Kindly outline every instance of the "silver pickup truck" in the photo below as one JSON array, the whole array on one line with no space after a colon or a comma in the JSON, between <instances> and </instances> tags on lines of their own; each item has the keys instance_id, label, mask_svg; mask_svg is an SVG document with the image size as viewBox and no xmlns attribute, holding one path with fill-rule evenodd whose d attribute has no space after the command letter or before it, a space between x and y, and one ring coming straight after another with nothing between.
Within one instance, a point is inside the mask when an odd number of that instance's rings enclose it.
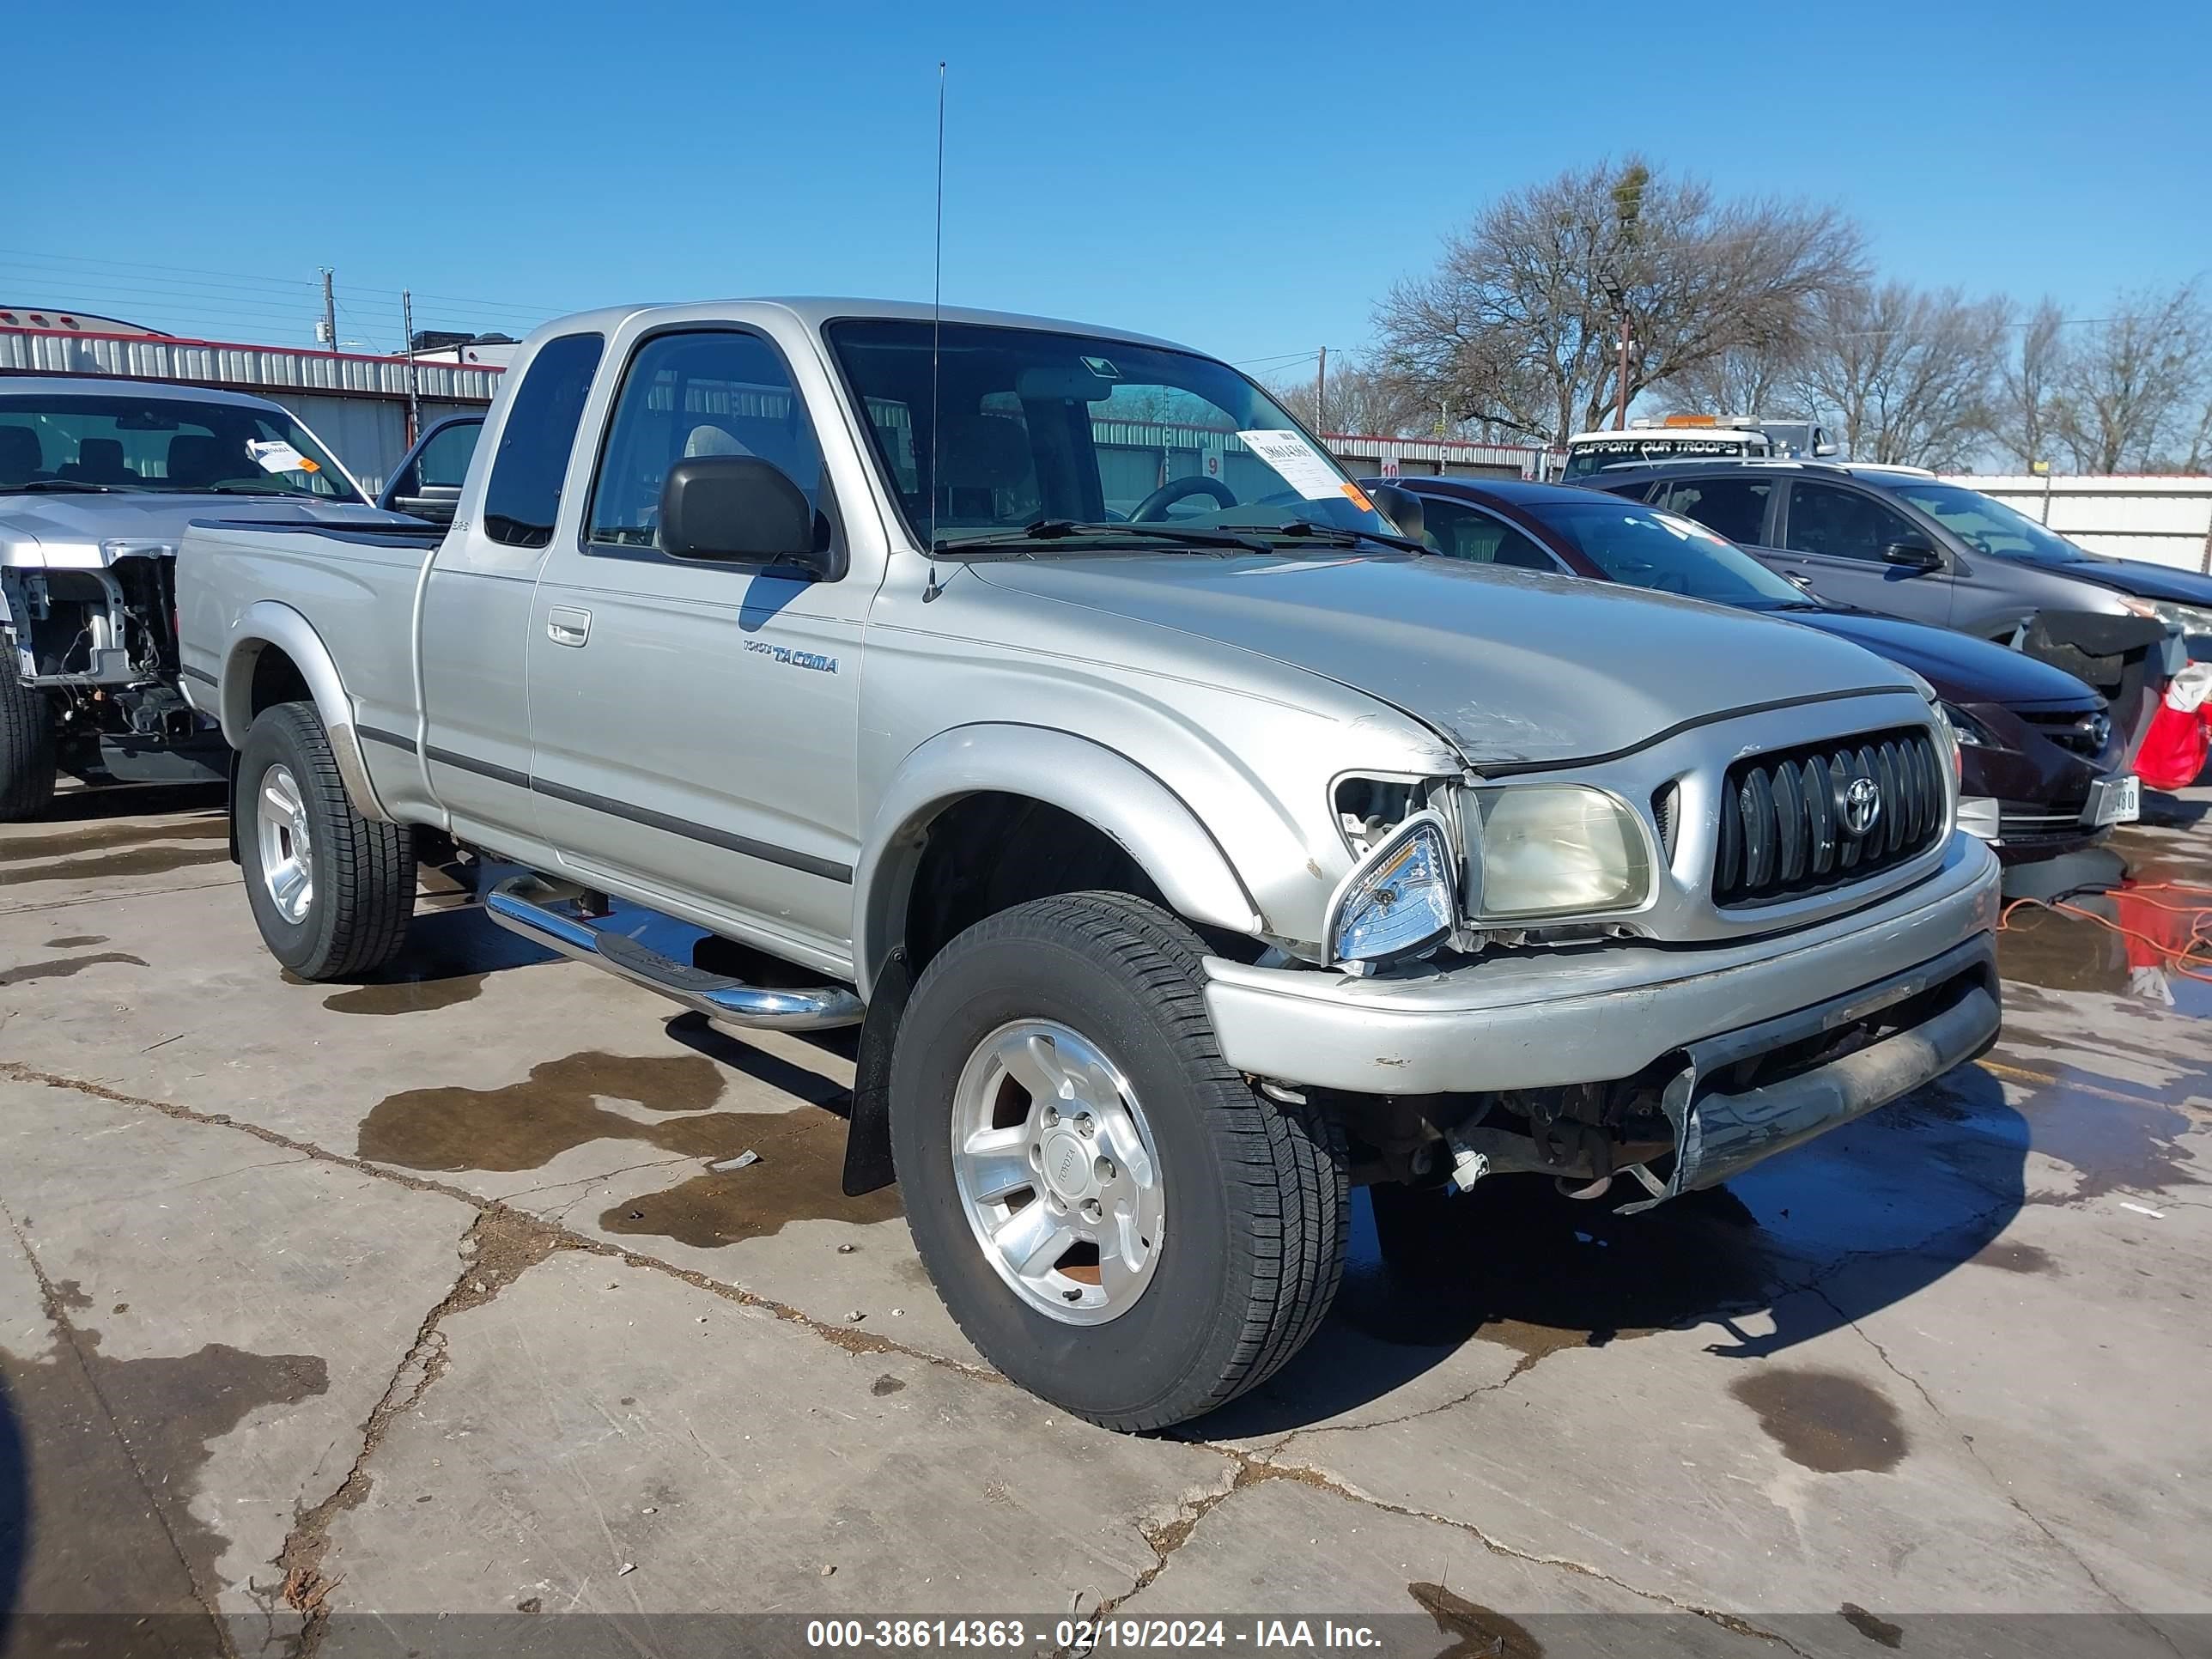
<instances>
[{"instance_id":1,"label":"silver pickup truck","mask_svg":"<svg viewBox=\"0 0 2212 1659\"><path fill-rule=\"evenodd\" d=\"M1410 1270L1433 1261L1486 1181L1549 1179L1587 1198L1619 1179L1638 1204L1711 1184L1977 1055L1997 1030L1993 860L1954 827L1956 750L1923 684L1855 647L1792 625L1647 593L1425 556L1265 392L1227 365L1155 339L1030 319L848 301L769 301L592 312L541 328L507 374L447 529L196 523L179 565L184 682L241 753L233 809L248 901L273 955L311 980L358 975L398 949L413 905L417 848L453 846L529 872L483 882L491 920L737 1028L860 1025L846 1187L899 1182L916 1248L951 1311L991 1361L1036 1393L1109 1426L1152 1429L1203 1413L1270 1375L1316 1329L1339 1282L1352 1185L1372 1184L1385 1253Z\"/></svg>"},{"instance_id":2,"label":"silver pickup truck","mask_svg":"<svg viewBox=\"0 0 2212 1659\"><path fill-rule=\"evenodd\" d=\"M225 776L230 750L179 693L173 557L186 522L207 513L292 523L376 519L357 485L300 421L267 399L173 383L25 374L0 380L0 822L36 816L50 803L58 770L94 782L216 781Z\"/></svg>"}]
</instances>

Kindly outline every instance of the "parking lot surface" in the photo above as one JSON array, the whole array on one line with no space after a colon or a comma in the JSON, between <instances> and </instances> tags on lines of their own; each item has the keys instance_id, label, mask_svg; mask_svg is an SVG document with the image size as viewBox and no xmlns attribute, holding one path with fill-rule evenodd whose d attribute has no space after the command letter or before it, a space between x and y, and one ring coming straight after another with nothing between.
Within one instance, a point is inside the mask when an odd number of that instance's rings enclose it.
<instances>
[{"instance_id":1,"label":"parking lot surface","mask_svg":"<svg viewBox=\"0 0 2212 1659\"><path fill-rule=\"evenodd\" d=\"M1361 1205L1355 1267L1322 1336L1266 1388L1177 1437L1114 1437L1000 1382L957 1334L916 1264L893 1191L848 1200L838 1188L849 1043L720 1034L646 993L501 934L456 893L426 890L406 957L374 984L289 983L260 946L226 853L221 801L201 793L69 794L41 822L0 829L0 1652L562 1652L561 1629L624 1653L731 1650L732 1627L685 1615L1377 1615L1439 1652L2203 1651L2212 1607L2212 1455L2203 1273L2212 1261L2212 989L2172 960L2212 883L2204 800L2163 799L2112 847L2142 884L2094 916L2022 909L2003 939L2005 1035L1986 1060L1711 1193L1638 1217L1498 1192L1494 1231L1458 1294L1413 1296L1382 1274Z\"/></svg>"}]
</instances>

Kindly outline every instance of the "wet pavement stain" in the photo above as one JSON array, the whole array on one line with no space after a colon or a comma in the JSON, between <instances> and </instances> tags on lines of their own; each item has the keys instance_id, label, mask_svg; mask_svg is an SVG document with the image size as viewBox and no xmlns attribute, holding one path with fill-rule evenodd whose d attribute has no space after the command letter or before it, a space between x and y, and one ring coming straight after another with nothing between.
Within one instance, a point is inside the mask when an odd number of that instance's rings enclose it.
<instances>
[{"instance_id":1,"label":"wet pavement stain","mask_svg":"<svg viewBox=\"0 0 2212 1659\"><path fill-rule=\"evenodd\" d=\"M22 866L7 866L0 875L0 888L58 881L88 881L129 876L162 874L192 866L227 863L228 855L222 846L205 848L151 847L99 856L64 859Z\"/></svg>"},{"instance_id":2,"label":"wet pavement stain","mask_svg":"<svg viewBox=\"0 0 2212 1659\"><path fill-rule=\"evenodd\" d=\"M0 837L0 865L46 859L73 859L92 852L179 841L228 840L228 819L217 817L152 824L112 824L68 830L52 834Z\"/></svg>"},{"instance_id":3,"label":"wet pavement stain","mask_svg":"<svg viewBox=\"0 0 2212 1659\"><path fill-rule=\"evenodd\" d=\"M341 991L326 998L323 1006L331 1012L360 1015L386 1016L434 1011L473 1000L480 994L487 974L474 973L366 984Z\"/></svg>"},{"instance_id":4,"label":"wet pavement stain","mask_svg":"<svg viewBox=\"0 0 2212 1659\"><path fill-rule=\"evenodd\" d=\"M1415 1583L1407 1584L1408 1595L1434 1622L1439 1634L1454 1640L1439 1652L1436 1659L1540 1659L1545 1649L1526 1626L1511 1618L1465 1599L1439 1583Z\"/></svg>"},{"instance_id":5,"label":"wet pavement stain","mask_svg":"<svg viewBox=\"0 0 2212 1659\"><path fill-rule=\"evenodd\" d=\"M2140 939L2132 941L2084 917L2024 908L2012 915L1998 939L2000 971L2003 979L2052 991L2101 994L2122 998L2147 1010L2171 1010L2195 1018L2212 1018L2212 982L2191 976L2173 949L2154 949ZM2150 939L2166 939L2180 916L2151 908L2149 899L2133 904L2127 896L2083 895L2066 902L2121 925L2134 927ZM2183 934L2172 935L2174 945L2186 942Z\"/></svg>"},{"instance_id":6,"label":"wet pavement stain","mask_svg":"<svg viewBox=\"0 0 2212 1659\"><path fill-rule=\"evenodd\" d=\"M2028 1195L2027 1202L2068 1205L2120 1192L2157 1193L2174 1187L2202 1184L2201 1177L2187 1167L2191 1152L2180 1141L2198 1127L2187 1112L2151 1099L2115 1098L2115 1092L2067 1087L2068 1073L2062 1073L2059 1083L2038 1088L2019 1108L2027 1127L2031 1148L2075 1170L2078 1178L2069 1193Z\"/></svg>"},{"instance_id":7,"label":"wet pavement stain","mask_svg":"<svg viewBox=\"0 0 2212 1659\"><path fill-rule=\"evenodd\" d=\"M117 1360L100 1354L99 1332L77 1327L57 1331L50 1352L33 1360L0 1349L0 1558L17 1563L14 1613L86 1615L87 1650L127 1659L225 1652L199 1595L213 1589L228 1540L194 1516L189 1504L213 1443L262 1407L298 1405L328 1390L326 1362L311 1354L259 1354L216 1343L188 1355ZM42 1626L45 1637L60 1637L71 1622L61 1618ZM128 1621L112 1617L119 1607L138 1616Z\"/></svg>"},{"instance_id":8,"label":"wet pavement stain","mask_svg":"<svg viewBox=\"0 0 2212 1659\"><path fill-rule=\"evenodd\" d=\"M80 957L59 958L27 963L16 968L0 969L0 988L46 979L69 977L91 966L111 963L131 965L143 968L149 965L143 958L128 953L111 951Z\"/></svg>"},{"instance_id":9,"label":"wet pavement stain","mask_svg":"<svg viewBox=\"0 0 2212 1659\"><path fill-rule=\"evenodd\" d=\"M723 1147L714 1130L701 1128L723 1091L724 1079L715 1062L698 1055L634 1057L588 1050L538 1064L523 1081L487 1090L442 1086L403 1091L382 1100L360 1125L356 1152L362 1158L423 1171L465 1170L516 1171L538 1168L565 1152L598 1139L642 1140L672 1152L718 1158L734 1156L744 1146ZM600 1099L627 1100L653 1112L696 1115L663 1122L643 1122L605 1109ZM737 1115L714 1114L726 1121Z\"/></svg>"},{"instance_id":10,"label":"wet pavement stain","mask_svg":"<svg viewBox=\"0 0 2212 1659\"><path fill-rule=\"evenodd\" d=\"M475 1000L493 973L557 959L552 952L492 925L481 911L472 908L416 915L400 957L356 986L316 986L328 993L323 1006L332 1012L380 1017L430 1012ZM289 983L305 983L288 973L282 975Z\"/></svg>"},{"instance_id":11,"label":"wet pavement stain","mask_svg":"<svg viewBox=\"0 0 2212 1659\"><path fill-rule=\"evenodd\" d=\"M726 1172L707 1170L673 1187L616 1203L600 1219L605 1229L618 1235L665 1237L706 1249L775 1232L793 1219L830 1219L869 1224L901 1214L895 1188L848 1199L842 1190L845 1121L832 1113L805 1106L765 1114L713 1110L725 1087L721 1067L702 1054L629 1058L588 1050L539 1065L521 1082L488 1090L446 1087L406 1091L379 1103L359 1127L356 1151L363 1158L424 1171L531 1170L595 1139L632 1140L711 1164L754 1151L758 1162ZM645 1121L608 1109L606 1100L627 1101L666 1116Z\"/></svg>"},{"instance_id":12,"label":"wet pavement stain","mask_svg":"<svg viewBox=\"0 0 2212 1659\"><path fill-rule=\"evenodd\" d=\"M749 1151L758 1152L758 1162L720 1174L709 1170L666 1190L644 1194L611 1206L599 1218L601 1229L618 1236L661 1236L696 1248L709 1249L775 1233L791 1220L821 1219L868 1224L896 1218L902 1212L896 1188L884 1188L854 1198L844 1194L842 1185L846 1127L843 1120L823 1110L803 1107L772 1114L716 1114L698 1122L702 1132L714 1133L718 1144L699 1153L716 1161Z\"/></svg>"},{"instance_id":13,"label":"wet pavement stain","mask_svg":"<svg viewBox=\"0 0 2212 1659\"><path fill-rule=\"evenodd\" d=\"M904 1390L908 1384L892 1375L885 1374L878 1377L871 1386L871 1395L880 1399Z\"/></svg>"},{"instance_id":14,"label":"wet pavement stain","mask_svg":"<svg viewBox=\"0 0 2212 1659\"><path fill-rule=\"evenodd\" d=\"M1863 1636L1883 1647L1896 1650L1902 1647L1903 1630L1899 1625L1884 1620L1855 1603L1844 1602L1839 1608L1839 1615Z\"/></svg>"},{"instance_id":15,"label":"wet pavement stain","mask_svg":"<svg viewBox=\"0 0 2212 1659\"><path fill-rule=\"evenodd\" d=\"M53 949L81 948L108 942L108 936L94 935L73 935L53 939L46 942L46 948Z\"/></svg>"},{"instance_id":16,"label":"wet pavement stain","mask_svg":"<svg viewBox=\"0 0 2212 1659\"><path fill-rule=\"evenodd\" d=\"M2047 1252L2034 1245L2002 1240L1991 1243L1969 1260L1974 1264L2022 1274L2039 1274L2057 1277L2059 1270L2055 1261Z\"/></svg>"},{"instance_id":17,"label":"wet pavement stain","mask_svg":"<svg viewBox=\"0 0 2212 1659\"><path fill-rule=\"evenodd\" d=\"M1886 1472L1896 1467L1908 1449L1907 1436L1893 1406L1882 1393L1853 1377L1837 1373L1808 1370L1766 1369L1733 1382L1729 1392L1758 1415L1761 1427L1789 1460L1817 1473Z\"/></svg>"}]
</instances>

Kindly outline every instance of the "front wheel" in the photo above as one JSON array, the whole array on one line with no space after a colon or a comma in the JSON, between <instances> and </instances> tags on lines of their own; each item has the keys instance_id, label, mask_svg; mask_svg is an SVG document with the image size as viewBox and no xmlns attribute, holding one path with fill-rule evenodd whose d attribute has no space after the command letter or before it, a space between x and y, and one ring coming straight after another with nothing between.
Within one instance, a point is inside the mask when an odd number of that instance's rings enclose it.
<instances>
[{"instance_id":1,"label":"front wheel","mask_svg":"<svg viewBox=\"0 0 2212 1659\"><path fill-rule=\"evenodd\" d=\"M312 704L290 702L270 706L255 719L242 750L232 805L234 827L250 904L265 945L281 963L302 979L322 981L362 973L381 966L399 951L411 915L416 881L411 837L405 827L364 819L347 797L326 733Z\"/></svg>"},{"instance_id":2,"label":"front wheel","mask_svg":"<svg viewBox=\"0 0 2212 1659\"><path fill-rule=\"evenodd\" d=\"M49 805L54 793L57 768L52 712L46 696L21 684L15 649L4 633L0 633L0 822L34 817Z\"/></svg>"},{"instance_id":3,"label":"front wheel","mask_svg":"<svg viewBox=\"0 0 2212 1659\"><path fill-rule=\"evenodd\" d=\"M1042 899L993 916L955 938L927 968L901 1023L890 1089L894 1156L915 1247L953 1318L992 1364L1031 1392L1102 1425L1128 1431L1162 1428L1210 1411L1265 1379L1300 1348L1325 1316L1341 1274L1349 1216L1347 1166L1341 1127L1324 1112L1267 1100L1221 1059L1203 1006L1200 942L1173 915L1126 896L1092 893Z\"/></svg>"}]
</instances>

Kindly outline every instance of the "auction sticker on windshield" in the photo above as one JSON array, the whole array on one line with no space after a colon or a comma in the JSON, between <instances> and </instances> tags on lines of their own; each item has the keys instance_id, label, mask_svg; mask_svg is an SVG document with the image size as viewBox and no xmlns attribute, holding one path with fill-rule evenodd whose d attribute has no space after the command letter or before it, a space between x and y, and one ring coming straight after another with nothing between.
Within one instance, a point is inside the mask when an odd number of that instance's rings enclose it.
<instances>
[{"instance_id":1,"label":"auction sticker on windshield","mask_svg":"<svg viewBox=\"0 0 2212 1659\"><path fill-rule=\"evenodd\" d=\"M1255 454L1278 473L1305 500L1320 500L1347 496L1364 507L1368 504L1357 488L1342 478L1329 462L1297 432L1285 429L1241 430L1235 434Z\"/></svg>"},{"instance_id":2,"label":"auction sticker on windshield","mask_svg":"<svg viewBox=\"0 0 2212 1659\"><path fill-rule=\"evenodd\" d=\"M319 470L318 464L301 453L289 442L280 440L250 440L246 447L251 458L264 470L271 473L292 471L314 472Z\"/></svg>"}]
</instances>

